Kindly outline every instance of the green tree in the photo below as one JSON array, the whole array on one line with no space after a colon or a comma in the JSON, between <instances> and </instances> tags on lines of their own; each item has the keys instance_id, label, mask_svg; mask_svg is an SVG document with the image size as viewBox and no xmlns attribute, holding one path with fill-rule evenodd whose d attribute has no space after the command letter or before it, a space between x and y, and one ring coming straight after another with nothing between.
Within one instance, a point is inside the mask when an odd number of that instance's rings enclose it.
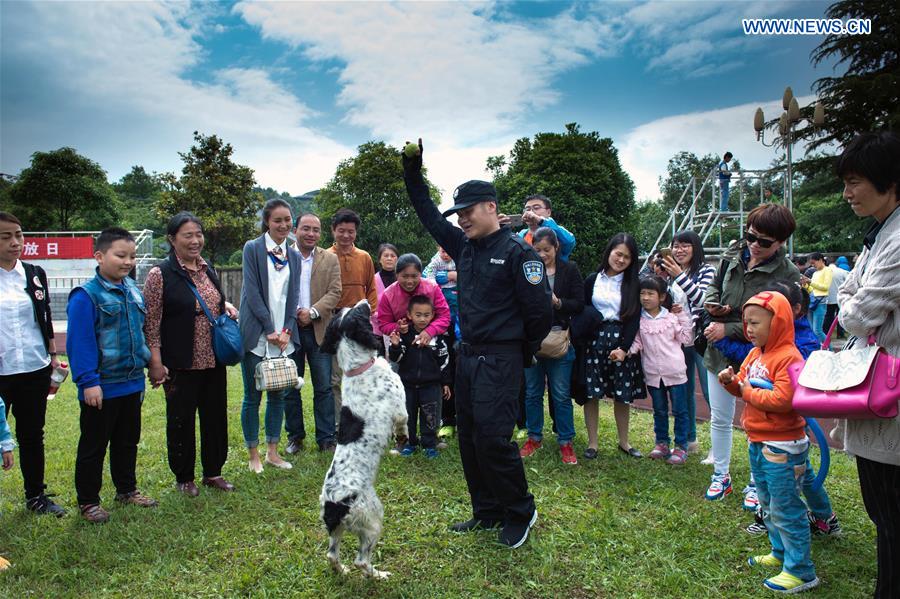
<instances>
[{"instance_id":1,"label":"green tree","mask_svg":"<svg viewBox=\"0 0 900 599\"><path fill-rule=\"evenodd\" d=\"M835 68L845 65L847 70L841 75L824 77L817 80L814 87L826 108L825 136L808 125L797 133L811 140L810 150L835 144L845 145L858 133L880 129L900 130L900 5L894 0L842 0L830 6L826 13L826 17L838 19L865 18L871 19L872 31L867 35L829 35L811 52L813 66L832 58L838 59ZM805 107L804 116L812 116L812 107Z\"/></svg>"},{"instance_id":2,"label":"green tree","mask_svg":"<svg viewBox=\"0 0 900 599\"><path fill-rule=\"evenodd\" d=\"M166 180L169 175L165 174L149 173L141 166L136 165L113 186L117 194L120 207L121 226L131 230L150 229L157 234L164 234L165 223L156 210L156 204L161 193L167 190Z\"/></svg>"},{"instance_id":3,"label":"green tree","mask_svg":"<svg viewBox=\"0 0 900 599\"><path fill-rule=\"evenodd\" d=\"M833 172L833 157L818 155L794 165L801 180L794 193L794 213L798 225L794 236L795 252L802 253L814 251L831 252L856 252L861 249L863 236L871 223L871 219L860 219L853 214L842 194L842 183Z\"/></svg>"},{"instance_id":4,"label":"green tree","mask_svg":"<svg viewBox=\"0 0 900 599\"><path fill-rule=\"evenodd\" d=\"M598 132L582 133L577 123L569 123L564 133L537 133L533 139L523 138L516 141L508 159L503 155L488 158L487 167L493 174L502 212L520 213L525 199L529 194L540 193L551 199L554 219L575 234L577 241L574 258L586 273L596 269L603 249L609 237L618 232L633 230L635 204L633 183L620 164L617 151L611 139L602 137Z\"/></svg>"},{"instance_id":5,"label":"green tree","mask_svg":"<svg viewBox=\"0 0 900 599\"><path fill-rule=\"evenodd\" d=\"M669 211L673 210L688 187L692 177L696 178L696 190L698 194L707 175L718 165L720 158L713 154L707 154L700 158L695 154L687 151L680 151L668 160L666 178L660 177L659 182L662 206ZM705 212L709 210L709 186L708 184L703 196L698 202L697 212ZM688 190L678 212L678 216L683 216L689 208L691 200L691 191ZM738 169L738 164L736 160L731 165L732 169ZM716 185L714 179L711 184Z\"/></svg>"},{"instance_id":6,"label":"green tree","mask_svg":"<svg viewBox=\"0 0 900 599\"><path fill-rule=\"evenodd\" d=\"M634 211L633 232L641 252L649 252L670 215L670 210L665 207L661 201L638 202ZM667 243L670 238L669 234L663 239ZM671 227L667 230L671 233Z\"/></svg>"},{"instance_id":7,"label":"green tree","mask_svg":"<svg viewBox=\"0 0 900 599\"><path fill-rule=\"evenodd\" d=\"M170 174L163 178L168 189L159 194L156 208L160 219L166 220L181 210L188 210L195 214L203 223L207 252L214 263L223 264L231 254L248 240L258 235L259 213L263 204L261 195L253 190L254 182L253 169L232 162L233 147L215 135L207 136L194 131L195 145L187 152L178 154L185 163L180 181Z\"/></svg>"},{"instance_id":8,"label":"green tree","mask_svg":"<svg viewBox=\"0 0 900 599\"><path fill-rule=\"evenodd\" d=\"M7 191L6 197L7 209L15 213L29 230L60 230L97 229L118 223L118 205L115 192L107 181L106 172L95 162L78 154L74 148L64 147L57 150L32 154L30 166L24 169Z\"/></svg>"},{"instance_id":9,"label":"green tree","mask_svg":"<svg viewBox=\"0 0 900 599\"><path fill-rule=\"evenodd\" d=\"M335 212L342 208L349 208L358 213L362 222L358 235L356 245L372 254L374 260L378 245L384 242L392 243L403 253L415 253L425 262L435 253L435 243L421 224L409 201L404 184L400 150L381 141L371 141L359 146L356 156L341 161L333 177L314 199L316 210L323 223L323 243L330 244L333 240L331 233L330 221ZM440 195L436 187L429 183L433 200L438 204Z\"/></svg>"}]
</instances>

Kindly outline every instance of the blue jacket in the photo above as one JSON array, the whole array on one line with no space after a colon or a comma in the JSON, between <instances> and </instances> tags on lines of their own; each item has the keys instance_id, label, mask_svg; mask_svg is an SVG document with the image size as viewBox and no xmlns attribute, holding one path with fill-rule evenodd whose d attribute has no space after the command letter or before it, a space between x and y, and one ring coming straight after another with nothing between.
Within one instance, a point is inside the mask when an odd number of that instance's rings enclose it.
<instances>
[{"instance_id":1,"label":"blue jacket","mask_svg":"<svg viewBox=\"0 0 900 599\"><path fill-rule=\"evenodd\" d=\"M296 308L299 303L299 295L301 260L299 252L288 245L289 283L284 322L274 323L269 309L268 258L264 233L259 237L245 243L243 250L243 275L239 315L239 322L244 351L247 352L256 347L261 335L282 331L285 327L291 331L291 339L296 348L300 346L299 331L296 316Z\"/></svg>"},{"instance_id":2,"label":"blue jacket","mask_svg":"<svg viewBox=\"0 0 900 599\"><path fill-rule=\"evenodd\" d=\"M540 226L549 228L555 232L560 245L559 250L559 255L562 260L567 261L569 257L574 250L576 243L576 238L572 233L560 225L551 217L544 218ZM530 229L526 228L518 232L518 236L523 239Z\"/></svg>"},{"instance_id":3,"label":"blue jacket","mask_svg":"<svg viewBox=\"0 0 900 599\"><path fill-rule=\"evenodd\" d=\"M12 451L15 447L15 443L12 439L12 436L10 428L7 422L5 405L2 398L0 398L0 452Z\"/></svg>"},{"instance_id":4,"label":"blue jacket","mask_svg":"<svg viewBox=\"0 0 900 599\"><path fill-rule=\"evenodd\" d=\"M143 298L135 282L127 277L119 284L113 284L102 277L98 271L97 275L85 285L76 288L70 293L68 307L67 353L74 381L78 388L79 400L83 400L83 389L100 385L105 400L144 391L145 386L145 368L149 362L150 354L143 332L145 309Z\"/></svg>"},{"instance_id":5,"label":"blue jacket","mask_svg":"<svg viewBox=\"0 0 900 599\"><path fill-rule=\"evenodd\" d=\"M805 361L809 355L820 348L820 344L811 327L807 318L803 317L794 320L795 336L794 343ZM714 344L717 349L730 361L736 363L742 363L753 347L753 343L736 340L732 338L726 337Z\"/></svg>"},{"instance_id":6,"label":"blue jacket","mask_svg":"<svg viewBox=\"0 0 900 599\"><path fill-rule=\"evenodd\" d=\"M847 258L843 256L839 256L835 262L836 266L846 271L850 272L852 270Z\"/></svg>"}]
</instances>

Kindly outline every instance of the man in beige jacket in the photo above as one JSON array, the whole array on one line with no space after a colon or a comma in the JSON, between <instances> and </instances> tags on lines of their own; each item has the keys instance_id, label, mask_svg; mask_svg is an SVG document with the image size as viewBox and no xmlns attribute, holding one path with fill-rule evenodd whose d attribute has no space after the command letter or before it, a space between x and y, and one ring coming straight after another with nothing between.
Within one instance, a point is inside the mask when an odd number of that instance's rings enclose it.
<instances>
[{"instance_id":1,"label":"man in beige jacket","mask_svg":"<svg viewBox=\"0 0 900 599\"><path fill-rule=\"evenodd\" d=\"M296 238L295 248L301 253L301 274L297 318L301 344L293 354L300 376L304 373L305 363L308 359L314 392L313 398L317 445L321 451L333 451L335 447L335 402L331 384L332 357L319 351L326 328L331 319L342 293L340 264L336 255L318 246L321 235L321 221L315 214L307 213L297 219L295 234ZM294 454L301 450L306 436L300 392L293 389L285 398L285 426L289 442L286 450L288 454Z\"/></svg>"}]
</instances>

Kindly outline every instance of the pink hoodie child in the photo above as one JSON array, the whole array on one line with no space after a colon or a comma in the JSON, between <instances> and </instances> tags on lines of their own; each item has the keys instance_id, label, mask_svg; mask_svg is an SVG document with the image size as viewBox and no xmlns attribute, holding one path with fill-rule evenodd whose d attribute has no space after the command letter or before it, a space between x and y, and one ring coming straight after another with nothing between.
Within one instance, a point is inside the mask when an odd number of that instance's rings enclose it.
<instances>
[{"instance_id":1,"label":"pink hoodie child","mask_svg":"<svg viewBox=\"0 0 900 599\"><path fill-rule=\"evenodd\" d=\"M410 298L416 295L424 295L431 298L435 312L434 318L425 330L431 337L446 333L450 322L450 310L440 286L430 279L422 278L413 292L408 292L400 286L399 281L393 283L386 288L379 301L377 312L378 325L382 334L389 335L398 328L398 321L407 317L407 311Z\"/></svg>"}]
</instances>

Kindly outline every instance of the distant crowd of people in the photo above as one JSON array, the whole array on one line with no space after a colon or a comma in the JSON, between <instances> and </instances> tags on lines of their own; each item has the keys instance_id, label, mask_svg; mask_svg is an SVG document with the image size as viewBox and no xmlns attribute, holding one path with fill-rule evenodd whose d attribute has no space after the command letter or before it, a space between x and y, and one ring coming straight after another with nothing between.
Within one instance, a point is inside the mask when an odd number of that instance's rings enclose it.
<instances>
[{"instance_id":1,"label":"distant crowd of people","mask_svg":"<svg viewBox=\"0 0 900 599\"><path fill-rule=\"evenodd\" d=\"M135 468L146 380L165 391L167 457L177 490L193 498L206 488L227 492L236 489L222 474L228 453L227 376L213 349L209 313L239 319L242 347L243 398L240 419L249 471L293 467L279 452L284 435L287 455L304 450L307 434L300 391L267 392L263 424L254 373L259 362L274 356L292 356L302 376L309 363L316 449L335 451L343 374L333 357L319 350L332 315L365 299L371 305L373 329L405 387L410 436L392 453L436 459L456 435L473 506L473 519L453 525L457 531L499 527L502 544L520 547L537 517L522 463L544 448L546 391L561 463L578 464L573 403L583 406L586 442L579 456L590 461L601 456L598 428L600 399L612 400L617 451L633 458L645 457L628 434L631 404L648 396L653 407L654 443L646 457L680 467L698 452L696 395L709 405L711 446L703 463L713 466L706 500L722 500L734 492L730 466L736 398L745 401L741 423L748 438L751 475L743 491L743 507L756 515L746 531L770 536L771 552L749 558L750 565L774 569L764 584L774 591L794 592L818 585L809 537L842 532L826 489L814 486L804 419L793 410L785 368L821 346L833 321L850 336L874 336L886 352L900 356L900 218L898 203L900 140L894 133L862 134L845 148L836 165L852 212L874 220L854 265L842 256L831 264L821 252L791 259L784 248L797 223L782 204L764 202L747 214L745 231L715 265L707 262L699 235L689 229L675 234L669 247L653 254L642 272L636 238L627 232L611 236L586 278L572 259L576 236L554 219L550 198L539 194L524 198L520 231L511 231L490 182L471 181L458 187L451 210L439 214L421 177L422 154L403 157L406 186L419 218L438 243L433 256L420 257L383 242L374 258L355 244L362 222L355 212L342 208L328 222L335 243L321 248L322 222L314 213L295 215L285 200L270 199L263 209L260 235L244 244L240 309L229 303L215 270L204 259L204 223L187 211L172 216L165 233L171 254L149 272L142 290L129 275L135 264L135 240L125 229L108 228L95 240L96 277L70 292L66 351L80 406L80 435L75 452L75 490L79 514L91 523L111 518L101 501L102 468L108 451L116 502L148 508L158 503L139 489ZM44 428L48 388L62 349L55 344L47 277L41 267L21 261L23 224L12 214L0 213L0 392L14 418L27 510L62 517L66 510L45 491ZM839 426L844 446L857 459L864 504L878 531L878 597L900 597L900 421L851 420ZM4 470L13 466L13 443L4 418L0 431ZM723 210L727 208L727 153L720 168ZM201 478L196 484L196 420L199 415ZM264 428L265 452L260 449L260 427ZM455 212L456 226L444 219Z\"/></svg>"}]
</instances>

